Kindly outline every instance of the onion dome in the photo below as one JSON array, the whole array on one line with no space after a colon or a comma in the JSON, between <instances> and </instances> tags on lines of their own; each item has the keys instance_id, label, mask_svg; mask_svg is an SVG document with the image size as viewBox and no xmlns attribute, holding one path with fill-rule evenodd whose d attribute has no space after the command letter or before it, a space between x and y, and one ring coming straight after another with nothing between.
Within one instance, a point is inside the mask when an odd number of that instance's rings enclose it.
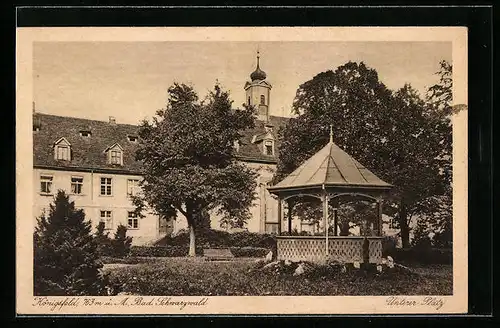
<instances>
[{"instance_id":1,"label":"onion dome","mask_svg":"<svg viewBox=\"0 0 500 328\"><path fill-rule=\"evenodd\" d=\"M250 77L252 81L258 80L262 80L266 79L267 76L265 72L260 69L259 65L259 61L260 57L258 52L257 57L257 66L255 71L250 74Z\"/></svg>"}]
</instances>

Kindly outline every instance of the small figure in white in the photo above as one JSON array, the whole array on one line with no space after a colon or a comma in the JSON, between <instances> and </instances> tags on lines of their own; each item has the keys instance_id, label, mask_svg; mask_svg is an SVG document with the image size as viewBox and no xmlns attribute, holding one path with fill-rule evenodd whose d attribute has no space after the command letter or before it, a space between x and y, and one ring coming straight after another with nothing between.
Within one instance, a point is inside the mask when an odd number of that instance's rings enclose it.
<instances>
[{"instance_id":1,"label":"small figure in white","mask_svg":"<svg viewBox=\"0 0 500 328\"><path fill-rule=\"evenodd\" d=\"M394 268L395 263L394 262L393 258L390 256L388 256L387 259L387 266L390 268Z\"/></svg>"}]
</instances>

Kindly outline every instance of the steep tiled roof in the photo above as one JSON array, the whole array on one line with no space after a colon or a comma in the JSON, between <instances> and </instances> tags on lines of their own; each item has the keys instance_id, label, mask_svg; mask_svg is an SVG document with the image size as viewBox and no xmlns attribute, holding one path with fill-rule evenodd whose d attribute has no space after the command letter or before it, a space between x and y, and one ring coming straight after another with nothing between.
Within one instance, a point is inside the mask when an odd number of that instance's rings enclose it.
<instances>
[{"instance_id":1,"label":"steep tiled roof","mask_svg":"<svg viewBox=\"0 0 500 328\"><path fill-rule=\"evenodd\" d=\"M303 188L317 186L361 187L366 188L376 188L391 189L391 185L383 181L344 151L331 140L328 144L311 157L279 183L269 189L270 191Z\"/></svg>"},{"instance_id":2,"label":"steep tiled roof","mask_svg":"<svg viewBox=\"0 0 500 328\"><path fill-rule=\"evenodd\" d=\"M88 169L121 171L131 173L140 173L141 163L135 160L135 152L137 144L129 141L127 136L138 136L138 126L127 124L112 124L108 122L78 118L35 113L33 117L35 125L39 126L39 130L33 133L34 167L48 167L74 169ZM257 120L255 128L244 132L240 145L238 155L243 161L254 161L276 163L276 157L264 155L258 145L251 142L254 135L260 134L265 131L264 122ZM54 143L63 136L71 145L72 152L71 161L59 161L54 158ZM123 166L108 164L108 158L105 150L117 143L123 148ZM277 140L278 128L287 122L288 118L269 116L270 123L274 125L273 132ZM82 137L79 131L91 131L91 137Z\"/></svg>"}]
</instances>

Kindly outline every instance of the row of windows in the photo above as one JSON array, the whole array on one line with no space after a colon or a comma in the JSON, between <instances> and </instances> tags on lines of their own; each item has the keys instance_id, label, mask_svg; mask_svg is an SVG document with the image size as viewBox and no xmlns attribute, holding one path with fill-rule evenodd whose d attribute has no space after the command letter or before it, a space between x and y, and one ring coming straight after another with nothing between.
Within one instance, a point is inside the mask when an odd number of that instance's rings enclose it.
<instances>
[{"instance_id":1,"label":"row of windows","mask_svg":"<svg viewBox=\"0 0 500 328\"><path fill-rule=\"evenodd\" d=\"M53 176L49 175L40 175L40 193L45 194L53 194ZM107 177L100 177L100 195L105 196L113 196L113 178ZM71 194L80 195L84 193L84 178L80 176L71 176ZM139 192L140 188L138 179L127 179L127 196L135 196Z\"/></svg>"},{"instance_id":2,"label":"row of windows","mask_svg":"<svg viewBox=\"0 0 500 328\"><path fill-rule=\"evenodd\" d=\"M113 212L110 210L100 210L100 215L99 222L104 222L104 229L107 230L112 230L115 228L113 224ZM139 229L139 219L134 211L128 211L127 214L127 229ZM48 211L44 209L42 212L42 216L46 218L47 218L48 214Z\"/></svg>"},{"instance_id":3,"label":"row of windows","mask_svg":"<svg viewBox=\"0 0 500 328\"><path fill-rule=\"evenodd\" d=\"M113 215L112 211L108 210L101 210L100 213L100 222L104 222L104 227L106 230L110 230L114 229L113 224ZM139 219L136 214L136 213L132 211L128 211L127 222L127 229L139 229Z\"/></svg>"}]
</instances>

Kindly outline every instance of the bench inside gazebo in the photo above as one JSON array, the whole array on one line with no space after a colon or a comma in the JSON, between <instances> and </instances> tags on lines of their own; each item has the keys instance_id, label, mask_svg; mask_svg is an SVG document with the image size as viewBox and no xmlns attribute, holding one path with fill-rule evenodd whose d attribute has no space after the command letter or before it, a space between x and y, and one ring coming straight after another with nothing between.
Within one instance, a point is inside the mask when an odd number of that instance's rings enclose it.
<instances>
[{"instance_id":1,"label":"bench inside gazebo","mask_svg":"<svg viewBox=\"0 0 500 328\"><path fill-rule=\"evenodd\" d=\"M393 186L380 179L339 147L333 141L333 135L330 126L330 139L329 143L307 160L293 172L275 185L267 189L278 198L278 217L277 260L322 262L329 261L337 261L347 263L380 263L382 258L382 204L383 197ZM364 198L377 204L377 222L372 222L374 233L368 236L338 236L337 206L339 199L347 196L351 196ZM292 233L291 199L313 197L322 201L324 236L283 236L281 227L283 220L283 203L288 202L288 233ZM329 208L333 203L333 235L329 235L330 221Z\"/></svg>"}]
</instances>

